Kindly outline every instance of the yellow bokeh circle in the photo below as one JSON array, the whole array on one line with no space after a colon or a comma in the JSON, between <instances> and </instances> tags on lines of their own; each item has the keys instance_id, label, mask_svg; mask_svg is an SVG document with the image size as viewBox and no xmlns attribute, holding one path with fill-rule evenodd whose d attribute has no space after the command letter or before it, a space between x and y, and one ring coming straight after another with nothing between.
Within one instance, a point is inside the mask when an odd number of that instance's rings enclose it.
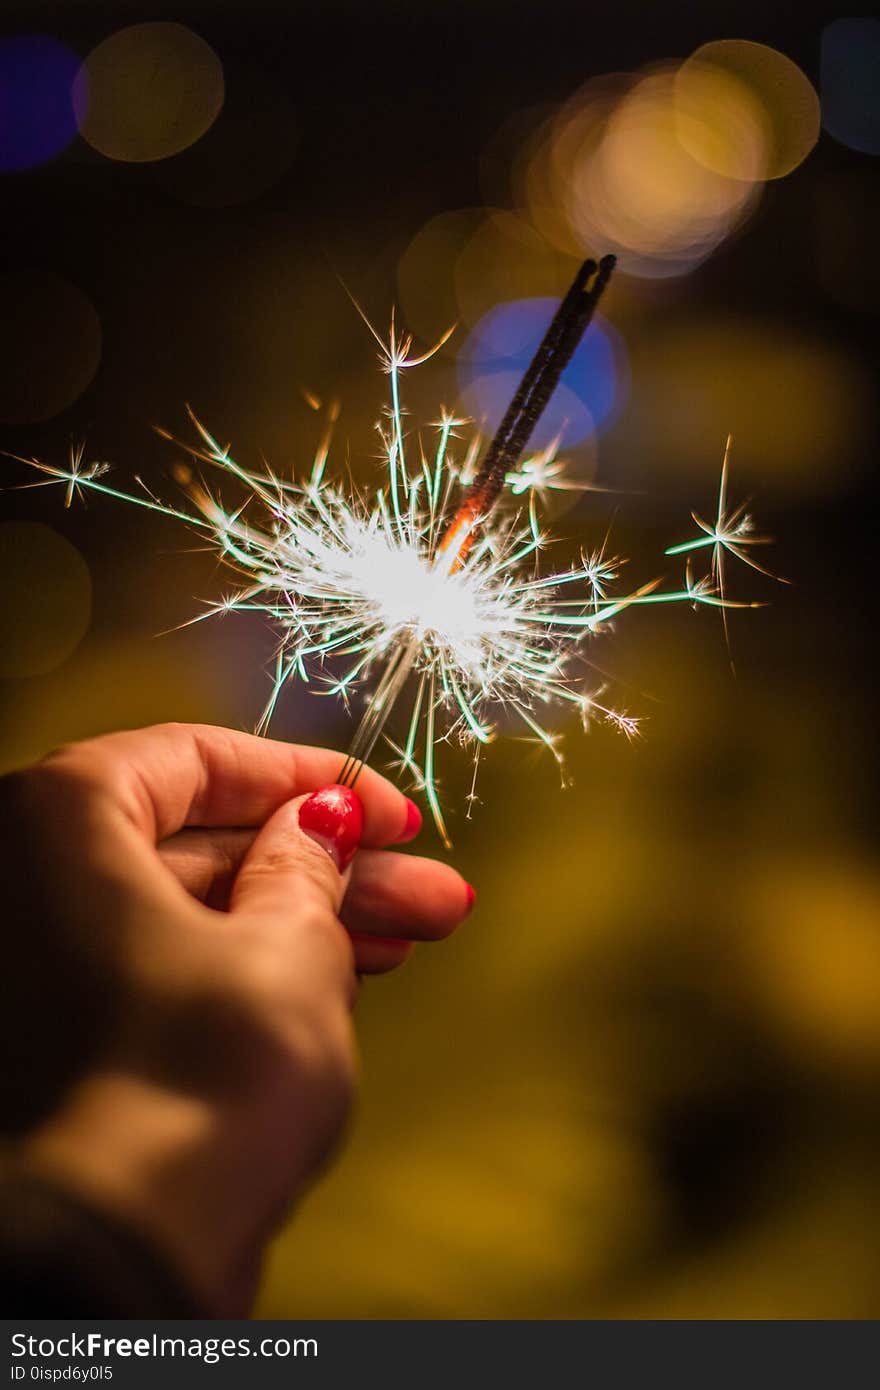
<instances>
[{"instance_id":1,"label":"yellow bokeh circle","mask_svg":"<svg viewBox=\"0 0 880 1390\"><path fill-rule=\"evenodd\" d=\"M171 22L150 22L127 27L114 33L94 48L83 64L74 84L74 102L81 136L98 152L117 161L140 163L164 159L189 147L210 128L223 106L225 90L223 67L212 47L185 25Z\"/></svg>"},{"instance_id":2,"label":"yellow bokeh circle","mask_svg":"<svg viewBox=\"0 0 880 1390\"><path fill-rule=\"evenodd\" d=\"M28 522L0 522L0 582L5 600L0 608L0 678L37 676L51 671L71 655L88 628L91 614L91 579L87 565L75 547L47 525Z\"/></svg>"},{"instance_id":3,"label":"yellow bokeh circle","mask_svg":"<svg viewBox=\"0 0 880 1390\"><path fill-rule=\"evenodd\" d=\"M722 139L708 140L689 136L686 124L679 132L688 151L708 168L735 178L752 177L775 179L787 175L804 160L818 140L820 128L820 106L817 92L803 71L790 59L777 50L756 42L729 39L705 43L681 65L676 78L676 101L680 111L702 110L704 119L713 124ZM738 157L730 151L753 145L759 132L764 146L764 168L761 174L741 172L732 161ZM724 130L729 123L734 131L732 142Z\"/></svg>"},{"instance_id":4,"label":"yellow bokeh circle","mask_svg":"<svg viewBox=\"0 0 880 1390\"><path fill-rule=\"evenodd\" d=\"M563 296L570 284L576 263L552 245L525 220L503 210L487 210L486 214L462 247L456 262L454 277L456 302L460 321L472 328L494 306L518 299Z\"/></svg>"},{"instance_id":5,"label":"yellow bokeh circle","mask_svg":"<svg viewBox=\"0 0 880 1390\"><path fill-rule=\"evenodd\" d=\"M718 455L728 432L733 433L738 476L783 482L788 489L833 491L846 483L846 462L864 438L870 389L867 377L852 357L821 337L803 335L770 319L681 320L633 354L633 404L627 427L650 436L646 453L669 461L679 473L704 476L717 470Z\"/></svg>"}]
</instances>

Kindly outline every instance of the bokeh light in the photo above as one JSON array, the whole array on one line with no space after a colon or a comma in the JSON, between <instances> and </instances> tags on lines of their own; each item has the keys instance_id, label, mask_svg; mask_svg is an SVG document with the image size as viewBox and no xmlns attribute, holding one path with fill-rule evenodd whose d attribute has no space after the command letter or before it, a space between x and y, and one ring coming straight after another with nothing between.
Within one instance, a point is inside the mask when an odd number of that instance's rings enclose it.
<instances>
[{"instance_id":1,"label":"bokeh light","mask_svg":"<svg viewBox=\"0 0 880 1390\"><path fill-rule=\"evenodd\" d=\"M569 207L571 219L585 244L609 244L617 250L625 270L649 276L675 274L700 262L728 234L750 204L750 184L715 173L696 161L679 141L674 72L664 70L643 78L611 114L599 150L574 183Z\"/></svg>"},{"instance_id":2,"label":"bokeh light","mask_svg":"<svg viewBox=\"0 0 880 1390\"><path fill-rule=\"evenodd\" d=\"M229 661L228 645L221 659L207 646L200 649L197 658L154 636L154 628L133 633L133 623L110 640L94 618L88 637L60 670L49 671L28 681L26 700L17 681L0 687L0 708L5 716L0 729L0 764L6 769L43 756L50 748L67 741L85 738L116 728L133 728L170 720L219 723L235 727L247 723L238 716L241 704L235 693L235 677L243 663ZM101 584L95 575L95 589L98 593Z\"/></svg>"},{"instance_id":3,"label":"bokeh light","mask_svg":"<svg viewBox=\"0 0 880 1390\"><path fill-rule=\"evenodd\" d=\"M50 527L37 522L0 522L0 585L4 598L0 611L0 678L27 677L45 674L66 660L78 645L89 625L91 610L91 581L88 567L77 549Z\"/></svg>"},{"instance_id":4,"label":"bokeh light","mask_svg":"<svg viewBox=\"0 0 880 1390\"><path fill-rule=\"evenodd\" d=\"M72 404L88 387L100 364L102 339L100 321L94 307L82 290L51 272L25 271L0 275L0 301L3 305L7 331L0 335L0 421L19 424L48 420Z\"/></svg>"},{"instance_id":5,"label":"bokeh light","mask_svg":"<svg viewBox=\"0 0 880 1390\"><path fill-rule=\"evenodd\" d=\"M491 435L495 432L519 384L522 374L519 369L479 370L476 364L468 363L462 372L461 403L463 409L484 434ZM529 448L530 452L546 449L558 438L563 450L593 436L595 425L589 410L567 384L561 383L555 394L553 404L535 430Z\"/></svg>"},{"instance_id":6,"label":"bokeh light","mask_svg":"<svg viewBox=\"0 0 880 1390\"><path fill-rule=\"evenodd\" d=\"M458 362L463 407L489 433L496 429L558 305L559 299L523 299L494 307L479 321L460 351ZM627 384L626 354L620 337L605 319L597 315L561 378L561 383L531 439L533 448L545 448L558 437L563 449L580 443L608 422L625 397Z\"/></svg>"},{"instance_id":7,"label":"bokeh light","mask_svg":"<svg viewBox=\"0 0 880 1390\"><path fill-rule=\"evenodd\" d=\"M455 264L454 277L455 295L459 320L473 327L495 306L514 299L552 295L561 297L570 283L578 262L560 251L524 219L506 211L489 210L461 248Z\"/></svg>"},{"instance_id":8,"label":"bokeh light","mask_svg":"<svg viewBox=\"0 0 880 1390\"><path fill-rule=\"evenodd\" d=\"M238 63L226 65L225 78L226 94L223 108L210 130L187 149L158 165L157 177L162 186L184 203L207 208L224 208L250 202L274 186L285 174L298 154L300 139L298 124L289 93L263 69Z\"/></svg>"},{"instance_id":9,"label":"bokeh light","mask_svg":"<svg viewBox=\"0 0 880 1390\"><path fill-rule=\"evenodd\" d=\"M528 180L531 213L545 234L559 240L554 207L563 208L573 238L582 250L616 251L622 271L651 278L681 275L698 263L735 227L755 201L754 185L742 177L732 178L708 168L683 146L679 137L680 113L676 104L676 69L655 70L634 80L616 75L588 85L562 111L535 154L536 167ZM719 127L715 126L712 138L701 143L718 145ZM691 131L700 126L691 112L686 123ZM733 136L738 149L742 144L739 125ZM742 173L741 155L736 168Z\"/></svg>"},{"instance_id":10,"label":"bokeh light","mask_svg":"<svg viewBox=\"0 0 880 1390\"><path fill-rule=\"evenodd\" d=\"M48 161L64 149L75 138L77 127L73 106L72 87L80 61L70 48L50 37L22 35L0 39L0 172L12 172L32 168Z\"/></svg>"},{"instance_id":11,"label":"bokeh light","mask_svg":"<svg viewBox=\"0 0 880 1390\"><path fill-rule=\"evenodd\" d=\"M753 183L767 177L771 135L769 114L752 90L738 77L719 66L696 56L684 63L675 75L674 100L676 135L683 148L704 167L725 177Z\"/></svg>"},{"instance_id":12,"label":"bokeh light","mask_svg":"<svg viewBox=\"0 0 880 1390\"><path fill-rule=\"evenodd\" d=\"M455 268L462 251L476 230L482 225L486 213L481 208L463 208L442 213L430 219L412 239L400 259L397 268L397 282L399 301L407 328L425 343L434 343L453 324L457 323L460 313L456 295Z\"/></svg>"},{"instance_id":13,"label":"bokeh light","mask_svg":"<svg viewBox=\"0 0 880 1390\"><path fill-rule=\"evenodd\" d=\"M738 477L761 479L765 490L773 479L808 492L836 490L847 484L842 462L863 437L870 389L858 364L819 336L804 336L778 322L740 319L679 321L643 344L632 358L633 392L622 428L643 443L643 459L658 451L681 474L711 476L715 474L726 433L733 432Z\"/></svg>"},{"instance_id":14,"label":"bokeh light","mask_svg":"<svg viewBox=\"0 0 880 1390\"><path fill-rule=\"evenodd\" d=\"M801 164L817 142L820 126L819 96L802 70L780 51L759 43L730 39L705 43L682 66L676 79L677 93L686 110L698 104L704 119L713 123L716 138L730 121L732 129L724 133L731 142L728 151L714 141L700 141L683 126L686 147L709 166L738 177L775 179L785 176ZM738 171L737 164L752 141L758 142L763 135L763 172L746 173ZM749 122L753 128L743 141Z\"/></svg>"},{"instance_id":15,"label":"bokeh light","mask_svg":"<svg viewBox=\"0 0 880 1390\"><path fill-rule=\"evenodd\" d=\"M752 927L745 939L757 995L785 1041L795 1052L836 1068L842 1065L873 1071L880 1061L880 879L876 868L832 848L824 862L806 861L776 865L761 881L753 914L744 918Z\"/></svg>"},{"instance_id":16,"label":"bokeh light","mask_svg":"<svg viewBox=\"0 0 880 1390\"><path fill-rule=\"evenodd\" d=\"M762 182L791 172L813 148L819 132L819 104L815 90L803 72L783 54L764 45L735 39L706 43L681 65L659 65L636 74L612 73L590 80L555 111L530 107L519 121L508 120L494 136L483 159L484 176L496 188L505 163L515 205L527 210L530 221L543 238L569 256L614 250L625 274L646 278L678 277L692 270L741 224L757 203ZM510 152L516 137L520 140L519 154Z\"/></svg>"},{"instance_id":17,"label":"bokeh light","mask_svg":"<svg viewBox=\"0 0 880 1390\"><path fill-rule=\"evenodd\" d=\"M635 80L629 73L611 73L592 79L570 97L565 104L534 127L523 145L520 157L511 166L511 183L516 202L527 207L532 222L551 243L572 256L582 256L587 249L577 229L572 226L568 209L568 195L579 172L588 173L589 162L600 145L609 119L617 105L633 88Z\"/></svg>"},{"instance_id":18,"label":"bokeh light","mask_svg":"<svg viewBox=\"0 0 880 1390\"><path fill-rule=\"evenodd\" d=\"M868 17L838 19L822 30L820 75L823 126L834 138L852 149L869 154L880 154L880 19Z\"/></svg>"},{"instance_id":19,"label":"bokeh light","mask_svg":"<svg viewBox=\"0 0 880 1390\"><path fill-rule=\"evenodd\" d=\"M83 64L74 83L74 105L81 135L91 146L106 157L124 162L149 162L175 155L197 141L215 121L224 102L224 77L222 64L210 45L184 25L172 22L152 22L129 26L114 33L93 49Z\"/></svg>"}]
</instances>

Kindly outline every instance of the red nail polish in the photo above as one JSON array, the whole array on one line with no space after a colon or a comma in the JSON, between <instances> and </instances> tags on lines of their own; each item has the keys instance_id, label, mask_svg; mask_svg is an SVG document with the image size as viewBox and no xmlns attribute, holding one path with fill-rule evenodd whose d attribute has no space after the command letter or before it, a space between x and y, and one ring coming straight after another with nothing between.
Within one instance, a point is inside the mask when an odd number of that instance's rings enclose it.
<instances>
[{"instance_id":1,"label":"red nail polish","mask_svg":"<svg viewBox=\"0 0 880 1390\"><path fill-rule=\"evenodd\" d=\"M476 895L474 888L470 883L466 883L467 902L466 915L469 915L475 905Z\"/></svg>"},{"instance_id":2,"label":"red nail polish","mask_svg":"<svg viewBox=\"0 0 880 1390\"><path fill-rule=\"evenodd\" d=\"M336 784L323 788L309 796L299 809L299 825L305 834L327 851L340 873L344 871L359 846L363 834L364 816L361 800L352 789Z\"/></svg>"},{"instance_id":3,"label":"red nail polish","mask_svg":"<svg viewBox=\"0 0 880 1390\"><path fill-rule=\"evenodd\" d=\"M406 798L406 817L403 831L398 842L405 843L415 838L422 828L422 815L418 806L410 798Z\"/></svg>"}]
</instances>

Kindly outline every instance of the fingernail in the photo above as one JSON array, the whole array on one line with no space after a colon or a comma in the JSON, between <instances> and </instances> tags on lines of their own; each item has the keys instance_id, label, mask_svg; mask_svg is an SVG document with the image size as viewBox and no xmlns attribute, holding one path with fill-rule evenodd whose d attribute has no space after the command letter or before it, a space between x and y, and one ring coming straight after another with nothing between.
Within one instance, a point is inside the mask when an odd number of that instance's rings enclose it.
<instances>
[{"instance_id":1,"label":"fingernail","mask_svg":"<svg viewBox=\"0 0 880 1390\"><path fill-rule=\"evenodd\" d=\"M309 796L299 809L299 824L302 831L329 854L340 873L348 866L361 841L364 821L363 808L360 799L352 789L336 784L323 788Z\"/></svg>"},{"instance_id":2,"label":"fingernail","mask_svg":"<svg viewBox=\"0 0 880 1390\"><path fill-rule=\"evenodd\" d=\"M404 827L398 843L405 843L415 838L422 828L423 818L420 810L416 803L409 798L405 798L406 804L406 817Z\"/></svg>"},{"instance_id":3,"label":"fingernail","mask_svg":"<svg viewBox=\"0 0 880 1390\"><path fill-rule=\"evenodd\" d=\"M476 891L470 883L466 883L467 906L465 916L470 914L474 907L476 899Z\"/></svg>"}]
</instances>

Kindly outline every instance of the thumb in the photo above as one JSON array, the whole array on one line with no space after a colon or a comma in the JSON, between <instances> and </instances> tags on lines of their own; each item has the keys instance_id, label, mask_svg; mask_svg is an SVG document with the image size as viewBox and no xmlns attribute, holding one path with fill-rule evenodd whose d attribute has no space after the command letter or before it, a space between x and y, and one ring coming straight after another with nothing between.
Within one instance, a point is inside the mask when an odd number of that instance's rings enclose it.
<instances>
[{"instance_id":1,"label":"thumb","mask_svg":"<svg viewBox=\"0 0 880 1390\"><path fill-rule=\"evenodd\" d=\"M235 913L289 921L291 925L317 914L337 916L349 877L348 868L361 839L364 822L363 805L353 789L333 784L310 795L287 802L272 815L259 832L240 867L231 896L230 909Z\"/></svg>"}]
</instances>

